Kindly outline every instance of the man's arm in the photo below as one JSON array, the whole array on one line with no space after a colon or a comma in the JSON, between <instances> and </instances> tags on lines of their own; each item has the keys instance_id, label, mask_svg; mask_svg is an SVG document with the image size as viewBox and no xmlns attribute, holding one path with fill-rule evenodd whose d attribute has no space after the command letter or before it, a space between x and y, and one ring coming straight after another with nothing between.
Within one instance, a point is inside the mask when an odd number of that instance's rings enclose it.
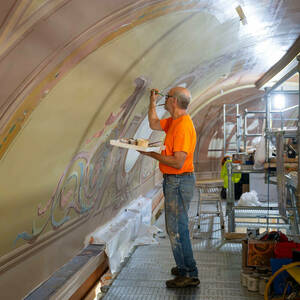
<instances>
[{"instance_id":1,"label":"man's arm","mask_svg":"<svg viewBox=\"0 0 300 300\"><path fill-rule=\"evenodd\" d=\"M182 168L186 158L187 154L186 152L174 152L174 155L170 156L164 156L158 153L154 152L139 152L145 155L153 158L157 160L163 164L174 168L176 169L180 169Z\"/></svg>"},{"instance_id":2,"label":"man's arm","mask_svg":"<svg viewBox=\"0 0 300 300\"><path fill-rule=\"evenodd\" d=\"M151 90L150 103L149 107L148 114L149 125L152 130L158 130L162 131L163 130L160 124L160 121L157 115L156 110L156 101L159 96L158 93L155 92L158 90Z\"/></svg>"}]
</instances>

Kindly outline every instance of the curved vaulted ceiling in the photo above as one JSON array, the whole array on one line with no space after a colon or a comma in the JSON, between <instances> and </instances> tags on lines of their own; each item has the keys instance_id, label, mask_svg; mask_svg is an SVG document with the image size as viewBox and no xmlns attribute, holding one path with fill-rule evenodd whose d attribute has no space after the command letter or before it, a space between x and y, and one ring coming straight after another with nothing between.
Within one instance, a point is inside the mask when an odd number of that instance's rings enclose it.
<instances>
[{"instance_id":1,"label":"curved vaulted ceiling","mask_svg":"<svg viewBox=\"0 0 300 300\"><path fill-rule=\"evenodd\" d=\"M109 55L117 64L117 59L128 61L124 71L128 73L139 68L147 68L153 56L157 55L155 64L151 63L156 74L167 68L173 77L169 81L170 85L181 78L188 77L193 80L194 96L202 105L204 96L211 98L222 90L254 84L257 79L284 55L298 37L299 29L297 1L270 1L258 3L251 1L242 1L248 24L243 27L235 10L238 1L172 1L116 1L110 4L103 1L91 1L88 6L80 1L53 1L41 1L7 2L2 9L1 46L0 50L1 60L1 117L2 149L6 148L5 137L10 138L7 134L9 125L23 126L21 120L16 125L11 119L14 114L19 113L19 118L24 118L36 107L45 93L58 82L83 59L98 48L108 44L117 44L112 48L123 47L116 41L122 38L128 49L119 49L119 54ZM110 71L111 76L122 76L121 70L112 67ZM149 78L154 75L146 70L138 71ZM102 66L105 56L96 62ZM35 88L37 95L32 95ZM167 76L162 73L159 77Z\"/></svg>"},{"instance_id":2,"label":"curved vaulted ceiling","mask_svg":"<svg viewBox=\"0 0 300 300\"><path fill-rule=\"evenodd\" d=\"M157 164L148 158L142 158L135 152L118 150L109 146L109 139L123 137L149 137L154 140L163 138L162 134L149 130L147 123L149 88L158 88L165 94L170 87L177 85L186 86L192 91L193 99L190 110L200 136L212 128L220 116L220 104L246 102L259 97L262 93L254 84L283 57L287 64L299 51L300 15L300 4L298 0L257 1L253 0L217 0L213 1L145 0L138 1L128 0L26 0L22 1L1 1L0 6L0 185L1 194L0 209L4 213L0 220L0 234L2 238L0 255L10 255L11 251L17 251L38 242L42 235L45 239L54 236L68 224L85 221L86 230L78 231L78 242L73 248L79 248L86 234L115 215L120 208L136 196L152 188L158 182L149 180L157 174ZM246 17L241 21L236 9L240 5ZM288 50L293 46L294 55L288 56ZM158 114L162 117L166 114L161 107ZM31 281L26 289L33 286Z\"/></svg>"}]
</instances>

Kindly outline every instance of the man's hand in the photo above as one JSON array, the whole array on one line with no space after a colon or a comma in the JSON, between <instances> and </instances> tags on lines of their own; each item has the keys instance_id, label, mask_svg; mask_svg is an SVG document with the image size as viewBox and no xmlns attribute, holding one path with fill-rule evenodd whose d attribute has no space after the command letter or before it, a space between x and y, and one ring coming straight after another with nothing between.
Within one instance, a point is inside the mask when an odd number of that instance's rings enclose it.
<instances>
[{"instance_id":1,"label":"man's hand","mask_svg":"<svg viewBox=\"0 0 300 300\"><path fill-rule=\"evenodd\" d=\"M155 89L153 89L151 90L150 99L150 105L154 105L155 107L156 103L156 102L159 97L159 90Z\"/></svg>"},{"instance_id":2,"label":"man's hand","mask_svg":"<svg viewBox=\"0 0 300 300\"><path fill-rule=\"evenodd\" d=\"M181 169L183 166L187 156L187 153L185 152L175 152L174 155L170 156L165 156L155 152L149 152L137 151L139 152L143 155L145 155L151 157L168 166L172 167L176 169Z\"/></svg>"},{"instance_id":3,"label":"man's hand","mask_svg":"<svg viewBox=\"0 0 300 300\"><path fill-rule=\"evenodd\" d=\"M140 154L151 157L151 153L150 155L151 152L146 152L137 150Z\"/></svg>"},{"instance_id":4,"label":"man's hand","mask_svg":"<svg viewBox=\"0 0 300 300\"><path fill-rule=\"evenodd\" d=\"M148 114L149 125L152 130L158 130L162 131L161 124L160 126L160 121L157 115L156 110L156 102L159 97L160 97L159 92L157 89L152 89L151 92L150 99L150 103L149 107Z\"/></svg>"}]
</instances>

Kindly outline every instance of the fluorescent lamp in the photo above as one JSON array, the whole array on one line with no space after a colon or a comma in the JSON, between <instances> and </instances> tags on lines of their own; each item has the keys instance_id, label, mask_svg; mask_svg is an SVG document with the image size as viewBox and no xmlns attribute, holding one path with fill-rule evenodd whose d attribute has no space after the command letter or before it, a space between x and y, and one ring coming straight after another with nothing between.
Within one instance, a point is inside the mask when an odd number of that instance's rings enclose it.
<instances>
[{"instance_id":1,"label":"fluorescent lamp","mask_svg":"<svg viewBox=\"0 0 300 300\"><path fill-rule=\"evenodd\" d=\"M282 110L285 106L285 96L282 94L275 94L273 97L273 108L276 110Z\"/></svg>"},{"instance_id":2,"label":"fluorescent lamp","mask_svg":"<svg viewBox=\"0 0 300 300\"><path fill-rule=\"evenodd\" d=\"M240 18L240 20L244 26L245 25L247 24L247 20L243 10L241 6L239 5L235 8L236 10L236 11Z\"/></svg>"}]
</instances>

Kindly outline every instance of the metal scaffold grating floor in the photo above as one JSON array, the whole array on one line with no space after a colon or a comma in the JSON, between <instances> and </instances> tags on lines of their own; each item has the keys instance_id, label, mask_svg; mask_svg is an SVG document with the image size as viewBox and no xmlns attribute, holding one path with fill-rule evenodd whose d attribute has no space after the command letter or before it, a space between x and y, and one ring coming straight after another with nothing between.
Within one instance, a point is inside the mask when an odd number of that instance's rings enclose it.
<instances>
[{"instance_id":1,"label":"metal scaffold grating floor","mask_svg":"<svg viewBox=\"0 0 300 300\"><path fill-rule=\"evenodd\" d=\"M263 296L249 291L240 284L240 273L242 260L240 243L223 243L221 239L220 220L219 216L209 215L201 216L200 234L196 223L194 230L193 249L199 272L200 286L195 288L173 289L166 288L165 281L174 278L170 273L171 269L175 264L168 237L158 237L159 245L139 246L133 253L112 284L107 293L102 299L109 300L153 300L157 299L172 300L244 300L252 299L262 300ZM195 218L197 203L197 192L191 204L189 215L190 219ZM165 231L163 213L156 225Z\"/></svg>"}]
</instances>

